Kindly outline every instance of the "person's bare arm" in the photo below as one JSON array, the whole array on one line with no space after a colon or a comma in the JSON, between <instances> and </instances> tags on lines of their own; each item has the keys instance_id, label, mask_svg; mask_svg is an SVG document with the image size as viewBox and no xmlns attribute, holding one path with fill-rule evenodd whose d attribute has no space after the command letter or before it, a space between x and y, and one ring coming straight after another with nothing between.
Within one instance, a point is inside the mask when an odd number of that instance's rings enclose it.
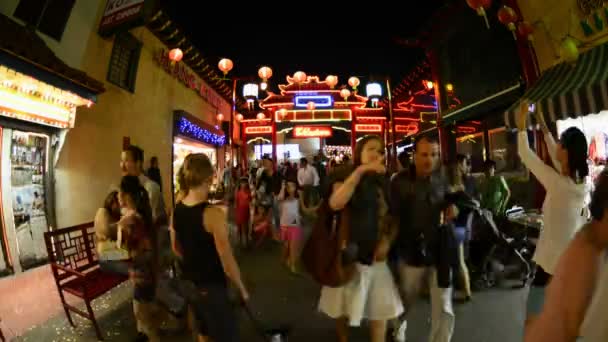
<instances>
[{"instance_id":1,"label":"person's bare arm","mask_svg":"<svg viewBox=\"0 0 608 342\"><path fill-rule=\"evenodd\" d=\"M346 179L343 183L334 183L333 190L329 199L329 205L332 210L337 211L342 210L350 200L363 175L367 172L385 173L386 169L382 160L372 164L358 166Z\"/></svg>"},{"instance_id":2,"label":"person's bare arm","mask_svg":"<svg viewBox=\"0 0 608 342\"><path fill-rule=\"evenodd\" d=\"M597 244L592 225L588 225L577 234L561 258L555 273L547 289L546 298L542 313L534 320L526 331L525 342L553 341L558 342L574 342L578 337L580 328L593 295L597 281L603 248Z\"/></svg>"},{"instance_id":3,"label":"person's bare arm","mask_svg":"<svg viewBox=\"0 0 608 342\"><path fill-rule=\"evenodd\" d=\"M243 299L248 301L249 295L245 286L242 281L241 276L240 269L236 261L229 241L227 229L226 219L224 211L216 207L210 207L204 210L203 216L204 224L213 235L217 251L223 266L224 271L229 279L232 281L239 290Z\"/></svg>"},{"instance_id":4,"label":"person's bare arm","mask_svg":"<svg viewBox=\"0 0 608 342\"><path fill-rule=\"evenodd\" d=\"M183 258L183 254L178 240L177 239L176 233L174 229L173 220L173 216L172 216L170 221L171 223L169 227L170 237L171 243L171 247L174 254L180 258Z\"/></svg>"},{"instance_id":5,"label":"person's bare arm","mask_svg":"<svg viewBox=\"0 0 608 342\"><path fill-rule=\"evenodd\" d=\"M98 238L104 239L115 240L117 232L116 224L110 223L111 221L110 216L108 212L105 208L100 208L97 212L95 216L94 223L95 232Z\"/></svg>"}]
</instances>

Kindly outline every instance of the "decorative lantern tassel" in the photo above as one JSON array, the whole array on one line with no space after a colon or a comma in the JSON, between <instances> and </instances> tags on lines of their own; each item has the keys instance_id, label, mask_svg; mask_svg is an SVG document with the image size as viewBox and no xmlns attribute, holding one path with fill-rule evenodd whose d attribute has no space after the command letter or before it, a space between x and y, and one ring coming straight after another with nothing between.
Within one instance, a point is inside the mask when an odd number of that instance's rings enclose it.
<instances>
[{"instance_id":1,"label":"decorative lantern tassel","mask_svg":"<svg viewBox=\"0 0 608 342\"><path fill-rule=\"evenodd\" d=\"M477 9L477 13L478 15L483 17L485 22L486 28L488 29L490 28L489 21L487 17L486 12L484 8L485 7L480 7Z\"/></svg>"}]
</instances>

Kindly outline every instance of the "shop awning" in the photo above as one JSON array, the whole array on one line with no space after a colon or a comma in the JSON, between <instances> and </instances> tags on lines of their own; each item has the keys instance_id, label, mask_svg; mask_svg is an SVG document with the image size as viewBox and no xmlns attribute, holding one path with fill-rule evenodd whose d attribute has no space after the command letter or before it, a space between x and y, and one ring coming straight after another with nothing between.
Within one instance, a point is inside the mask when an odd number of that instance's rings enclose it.
<instances>
[{"instance_id":1,"label":"shop awning","mask_svg":"<svg viewBox=\"0 0 608 342\"><path fill-rule=\"evenodd\" d=\"M443 115L442 120L443 125L451 124L476 118L481 114L493 112L504 109L519 98L521 94L523 86L520 82L516 82L493 94L461 108L456 109Z\"/></svg>"},{"instance_id":2,"label":"shop awning","mask_svg":"<svg viewBox=\"0 0 608 342\"><path fill-rule=\"evenodd\" d=\"M580 56L576 64L561 63L545 71L535 85L525 92L522 98L527 99L537 104L537 112L540 108L544 114L547 123L570 117L578 117L608 109L608 43L596 47L586 52ZM515 127L515 113L519 105L519 100L505 112L505 124L509 127Z\"/></svg>"}]
</instances>

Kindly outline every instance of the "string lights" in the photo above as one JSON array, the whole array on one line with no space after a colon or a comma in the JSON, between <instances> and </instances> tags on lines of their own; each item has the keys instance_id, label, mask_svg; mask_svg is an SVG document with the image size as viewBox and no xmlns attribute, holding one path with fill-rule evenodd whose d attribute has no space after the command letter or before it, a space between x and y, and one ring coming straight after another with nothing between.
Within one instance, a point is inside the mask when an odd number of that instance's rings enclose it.
<instances>
[{"instance_id":1,"label":"string lights","mask_svg":"<svg viewBox=\"0 0 608 342\"><path fill-rule=\"evenodd\" d=\"M205 143L213 145L220 146L224 145L226 141L226 136L214 133L193 123L187 119L183 117L181 117L178 122L178 126L179 134L198 140Z\"/></svg>"}]
</instances>

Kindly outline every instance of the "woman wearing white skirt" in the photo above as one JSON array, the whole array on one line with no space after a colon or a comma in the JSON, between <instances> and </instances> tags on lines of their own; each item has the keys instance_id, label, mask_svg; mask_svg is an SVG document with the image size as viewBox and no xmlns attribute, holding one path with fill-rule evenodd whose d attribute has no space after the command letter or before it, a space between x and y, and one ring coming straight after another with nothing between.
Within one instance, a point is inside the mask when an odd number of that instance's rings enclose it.
<instances>
[{"instance_id":1,"label":"woman wearing white skirt","mask_svg":"<svg viewBox=\"0 0 608 342\"><path fill-rule=\"evenodd\" d=\"M370 322L371 342L384 342L386 337L386 322L399 316L403 311L400 296L386 261L390 245L396 234L396 228L389 217L384 182L386 170L384 166L384 147L380 138L376 136L367 136L358 143L354 155L354 170L344 179L333 183L329 203L332 210L339 211L348 206L351 214L350 239L346 250L351 250L356 262L357 272L347 284L337 288L323 287L318 309L337 321L338 342L348 342L348 326L359 326L364 318ZM378 215L369 217L371 212Z\"/></svg>"}]
</instances>

